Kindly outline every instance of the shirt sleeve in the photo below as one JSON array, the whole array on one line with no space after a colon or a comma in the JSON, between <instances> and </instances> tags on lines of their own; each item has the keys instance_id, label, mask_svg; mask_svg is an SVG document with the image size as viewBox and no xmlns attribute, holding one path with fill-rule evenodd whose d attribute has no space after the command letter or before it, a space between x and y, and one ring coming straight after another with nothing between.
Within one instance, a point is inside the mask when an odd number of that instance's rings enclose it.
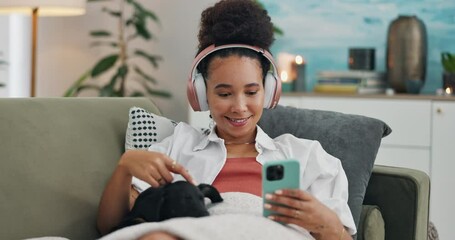
<instances>
[{"instance_id":1,"label":"shirt sleeve","mask_svg":"<svg viewBox=\"0 0 455 240\"><path fill-rule=\"evenodd\" d=\"M303 178L303 182L307 182L307 191L309 192L328 207L336 212L341 221L351 235L356 234L356 227L348 203L348 181L340 160L329 154L323 149L319 142L313 141L312 147L307 157L308 161L304 169Z\"/></svg>"}]
</instances>

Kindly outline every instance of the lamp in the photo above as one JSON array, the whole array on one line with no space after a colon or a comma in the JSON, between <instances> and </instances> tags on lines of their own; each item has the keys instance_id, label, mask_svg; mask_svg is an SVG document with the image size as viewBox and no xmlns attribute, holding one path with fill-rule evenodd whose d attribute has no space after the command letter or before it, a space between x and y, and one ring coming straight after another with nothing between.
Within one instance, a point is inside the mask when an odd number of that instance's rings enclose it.
<instances>
[{"instance_id":1,"label":"lamp","mask_svg":"<svg viewBox=\"0 0 455 240\"><path fill-rule=\"evenodd\" d=\"M43 16L70 16L81 15L85 13L85 8L86 0L0 0L0 13L24 13L32 15L32 32L31 65L30 93L31 97L34 97L36 93L36 58L37 36L37 19L38 15Z\"/></svg>"}]
</instances>

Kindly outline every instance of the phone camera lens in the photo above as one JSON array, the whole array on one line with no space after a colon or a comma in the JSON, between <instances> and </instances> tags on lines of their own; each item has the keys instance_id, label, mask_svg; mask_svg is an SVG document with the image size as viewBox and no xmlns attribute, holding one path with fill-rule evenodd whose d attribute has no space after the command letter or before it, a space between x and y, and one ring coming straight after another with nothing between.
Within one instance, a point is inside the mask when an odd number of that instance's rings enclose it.
<instances>
[{"instance_id":1,"label":"phone camera lens","mask_svg":"<svg viewBox=\"0 0 455 240\"><path fill-rule=\"evenodd\" d=\"M284 173L284 169L283 165L274 165L269 167L268 166L266 173L267 174L266 176L267 180L273 181L276 180L281 180L283 177Z\"/></svg>"}]
</instances>

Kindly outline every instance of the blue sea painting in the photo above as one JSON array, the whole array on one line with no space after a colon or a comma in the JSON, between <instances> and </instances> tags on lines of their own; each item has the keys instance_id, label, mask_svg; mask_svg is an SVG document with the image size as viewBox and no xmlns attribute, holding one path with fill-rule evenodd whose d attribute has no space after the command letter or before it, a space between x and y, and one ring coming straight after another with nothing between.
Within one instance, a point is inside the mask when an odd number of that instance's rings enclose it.
<instances>
[{"instance_id":1,"label":"blue sea painting","mask_svg":"<svg viewBox=\"0 0 455 240\"><path fill-rule=\"evenodd\" d=\"M427 64L425 84L420 93L433 94L437 89L442 87L442 77L441 52L448 52L455 53L455 1L429 0L399 0L395 1L363 0L333 0L329 1L305 0L261 0L271 17L274 24L285 33L281 36L277 36L271 50L275 56L282 52L303 56L306 62L306 82L310 90L314 87L317 72L327 70L348 70L348 54L349 48L362 47L375 49L375 71L386 72L385 60L388 28L391 22L400 15L417 16L425 25L427 33L428 50L427 55Z\"/></svg>"}]
</instances>

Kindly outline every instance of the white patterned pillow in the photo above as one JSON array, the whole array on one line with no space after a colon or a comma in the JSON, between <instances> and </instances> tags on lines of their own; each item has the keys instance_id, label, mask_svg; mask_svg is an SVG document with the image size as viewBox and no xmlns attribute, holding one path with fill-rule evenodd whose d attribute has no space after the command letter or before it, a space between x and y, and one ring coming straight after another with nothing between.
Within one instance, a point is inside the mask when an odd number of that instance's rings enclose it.
<instances>
[{"instance_id":1,"label":"white patterned pillow","mask_svg":"<svg viewBox=\"0 0 455 240\"><path fill-rule=\"evenodd\" d=\"M129 119L126 133L125 146L125 150L136 149L146 149L154 143L160 142L165 138L173 134L174 129L177 124L176 122L167 118L151 113L147 111L142 108L136 107L131 107L129 113Z\"/></svg>"}]
</instances>

